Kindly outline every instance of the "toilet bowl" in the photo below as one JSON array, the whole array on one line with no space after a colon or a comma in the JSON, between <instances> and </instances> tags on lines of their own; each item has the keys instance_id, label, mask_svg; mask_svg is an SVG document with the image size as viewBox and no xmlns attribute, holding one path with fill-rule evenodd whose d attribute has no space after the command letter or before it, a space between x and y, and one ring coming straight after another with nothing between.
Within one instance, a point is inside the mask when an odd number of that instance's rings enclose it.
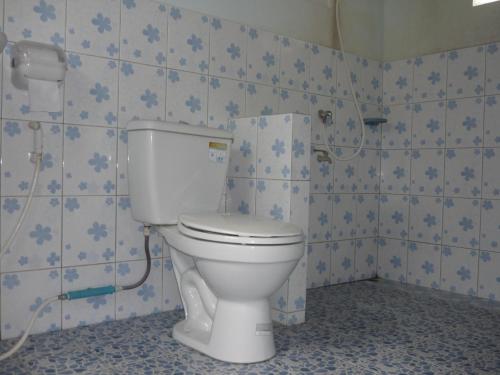
<instances>
[{"instance_id":1,"label":"toilet bowl","mask_svg":"<svg viewBox=\"0 0 500 375\"><path fill-rule=\"evenodd\" d=\"M294 225L251 216L216 214L224 190L229 161L229 151L233 137L231 133L222 130L161 121L133 120L128 123L128 185L133 219L156 227L168 244L185 312L185 319L174 326L173 335L179 342L219 360L238 363L258 362L271 358L275 353L269 298L284 283L304 253L304 241L302 231Z\"/></svg>"},{"instance_id":2,"label":"toilet bowl","mask_svg":"<svg viewBox=\"0 0 500 375\"><path fill-rule=\"evenodd\" d=\"M175 274L185 311L185 319L174 326L173 336L176 340L209 356L224 361L238 363L249 363L263 361L275 356L275 350L269 298L286 280L304 253L304 245L302 231L294 225L251 216L219 214L180 215L178 226L159 226L158 229L168 243Z\"/></svg>"}]
</instances>

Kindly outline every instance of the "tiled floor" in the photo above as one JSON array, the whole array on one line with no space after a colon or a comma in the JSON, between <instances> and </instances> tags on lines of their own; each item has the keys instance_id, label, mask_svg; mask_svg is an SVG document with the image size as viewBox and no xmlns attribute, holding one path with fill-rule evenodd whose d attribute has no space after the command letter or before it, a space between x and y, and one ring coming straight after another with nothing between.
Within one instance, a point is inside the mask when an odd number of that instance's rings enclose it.
<instances>
[{"instance_id":1,"label":"tiled floor","mask_svg":"<svg viewBox=\"0 0 500 375\"><path fill-rule=\"evenodd\" d=\"M221 363L178 344L170 337L172 325L183 316L180 312L165 313L31 337L21 351L0 365L1 374L210 374L464 374L500 374L500 307L487 301L416 287L384 282L367 281L317 289L308 291L307 323L291 327L275 327L277 356L268 362L252 365L237 365ZM11 341L0 343L1 352L11 345Z\"/></svg>"}]
</instances>

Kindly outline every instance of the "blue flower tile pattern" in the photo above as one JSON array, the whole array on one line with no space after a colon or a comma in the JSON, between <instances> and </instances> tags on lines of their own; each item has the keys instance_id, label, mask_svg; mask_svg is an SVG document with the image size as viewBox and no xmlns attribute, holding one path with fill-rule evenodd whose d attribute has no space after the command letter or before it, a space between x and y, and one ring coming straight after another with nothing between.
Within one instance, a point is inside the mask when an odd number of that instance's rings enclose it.
<instances>
[{"instance_id":1,"label":"blue flower tile pattern","mask_svg":"<svg viewBox=\"0 0 500 375\"><path fill-rule=\"evenodd\" d=\"M152 65L166 67L167 25L167 8L165 4L144 0L134 0L132 1L122 1L121 10L121 16L120 43L119 47L111 45L107 47L114 55L119 51L121 59Z\"/></svg>"},{"instance_id":2,"label":"blue flower tile pattern","mask_svg":"<svg viewBox=\"0 0 500 375\"><path fill-rule=\"evenodd\" d=\"M383 63L384 91L384 114L390 118L406 103L411 106L411 115L405 122L405 131L398 137L402 127L398 121L391 121L383 128L381 181L395 181L394 170L400 177L406 169L402 151L409 149L411 156L409 189L390 190L381 182L379 228L380 235L378 251L379 277L495 300L499 299L495 267L500 269L497 256L499 236L498 219L498 201L500 194L500 179L495 171L498 162L500 135L498 130L499 100L496 87L499 75L498 42L485 45L415 57L412 61L412 69L403 61ZM398 248L399 237L408 238L410 242ZM406 199L409 204L409 212L402 204ZM412 87L412 92L408 96L407 87Z\"/></svg>"},{"instance_id":3,"label":"blue flower tile pattern","mask_svg":"<svg viewBox=\"0 0 500 375\"><path fill-rule=\"evenodd\" d=\"M500 178L495 172L500 156L499 43L381 63L252 27L154 1L142 0L90 0L83 9L77 0L28 0L5 2L5 29L12 43L22 39L58 44L67 52L68 70L60 112L48 113L30 112L28 95L11 84L11 65L3 63L2 114L1 229L3 238L9 232L26 199L31 175L29 119L42 121L45 153L31 217L2 263L1 338L16 337L40 299L60 292L62 287L87 286L133 275L143 262L141 224L131 220L126 167L127 143L126 122L139 117L177 121L226 129L238 134L239 121L255 121L256 140L242 133L234 147L231 170L220 209L243 214L259 214L279 220L291 220L302 227L315 251L306 252L298 267L274 297L273 318L289 325L303 321L306 277L310 287L381 277L498 300L498 208ZM47 311L35 329L36 333L177 308L181 305L167 247L156 234L152 249L154 259L160 262L146 288L120 301L98 298L87 301L74 311L67 305ZM348 162L316 162L318 154L309 150L309 139L318 147L328 142L339 156L350 155L360 140L358 123L346 79L351 79L365 116L390 118L389 124L367 131L366 148L358 159ZM448 261L435 262L440 248L443 260L451 248L477 251L478 270L470 268L471 260L461 253ZM334 111L323 140L316 114L319 108ZM258 119L277 114L292 132L285 137L272 124ZM23 298L10 305L15 288L22 288ZM272 134L263 141L264 148L257 147L258 134ZM345 76L344 57L353 71L350 77ZM291 127L283 117L295 112ZM327 213L321 215L319 202L326 202ZM35 286L52 283L47 293ZM3 54L9 59L10 43ZM98 364L91 371L100 372Z\"/></svg>"},{"instance_id":4,"label":"blue flower tile pattern","mask_svg":"<svg viewBox=\"0 0 500 375\"><path fill-rule=\"evenodd\" d=\"M246 78L246 58L247 27L244 25L216 18L212 18L211 22L210 37L210 62L209 73L212 75L242 80Z\"/></svg>"},{"instance_id":5,"label":"blue flower tile pattern","mask_svg":"<svg viewBox=\"0 0 500 375\"><path fill-rule=\"evenodd\" d=\"M78 0L70 0L67 4L66 14L67 34L66 48L76 52L97 56L108 57L114 57L118 52L120 41L119 29L120 27L120 0L105 0L104 2L97 0L92 0L86 3L87 5L82 8Z\"/></svg>"}]
</instances>

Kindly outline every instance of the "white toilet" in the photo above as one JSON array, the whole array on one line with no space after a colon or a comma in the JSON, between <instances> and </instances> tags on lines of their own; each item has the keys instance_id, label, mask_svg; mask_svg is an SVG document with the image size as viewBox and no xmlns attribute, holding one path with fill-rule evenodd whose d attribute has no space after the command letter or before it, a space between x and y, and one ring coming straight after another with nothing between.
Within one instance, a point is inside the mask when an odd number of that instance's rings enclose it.
<instances>
[{"instance_id":1,"label":"white toilet","mask_svg":"<svg viewBox=\"0 0 500 375\"><path fill-rule=\"evenodd\" d=\"M134 220L155 226L168 243L176 277L185 311L185 319L174 326L173 337L180 342L216 359L238 363L249 363L267 360L275 355L269 298L287 279L304 252L304 238L301 230L294 225L257 217L216 213L223 193L232 139L232 134L221 130L167 122L136 120L128 124L128 182Z\"/></svg>"}]
</instances>

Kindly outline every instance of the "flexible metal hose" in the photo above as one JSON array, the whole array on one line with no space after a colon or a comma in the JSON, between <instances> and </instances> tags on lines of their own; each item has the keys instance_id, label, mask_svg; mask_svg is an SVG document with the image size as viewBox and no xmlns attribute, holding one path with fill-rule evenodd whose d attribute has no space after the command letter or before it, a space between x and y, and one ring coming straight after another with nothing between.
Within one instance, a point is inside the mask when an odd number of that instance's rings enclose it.
<instances>
[{"instance_id":1,"label":"flexible metal hose","mask_svg":"<svg viewBox=\"0 0 500 375\"><path fill-rule=\"evenodd\" d=\"M345 55L344 48L344 44L340 22L340 6L341 0L336 0L336 24L340 47L343 58L342 60L346 71L349 86L354 103L355 108L360 122L361 130L361 140L359 145L355 152L351 155L347 157L340 157L336 155L333 149L329 146L328 140L326 136L325 129L326 123L320 126L324 142L327 149L326 151L335 159L339 161L348 161L353 159L358 156L363 148L365 141L366 134L364 122L362 112L360 108L359 104L352 82L351 75L351 71Z\"/></svg>"},{"instance_id":2,"label":"flexible metal hose","mask_svg":"<svg viewBox=\"0 0 500 375\"><path fill-rule=\"evenodd\" d=\"M129 290L134 289L142 285L147 279L150 273L151 267L151 258L149 246L150 229L148 226L144 226L144 243L146 259L146 269L141 279L136 282L132 284L119 287L118 286L118 290Z\"/></svg>"},{"instance_id":3,"label":"flexible metal hose","mask_svg":"<svg viewBox=\"0 0 500 375\"><path fill-rule=\"evenodd\" d=\"M151 267L151 258L149 246L150 226L144 226L145 247L146 261L146 269L141 279L133 284L116 287L111 286L94 288L64 293L60 295L48 298L36 309L26 327L22 336L10 350L0 355L0 362L8 358L17 352L22 346L28 337L36 319L43 309L51 303L60 300L69 300L73 299L86 298L90 296L110 294L120 291L135 289L143 284L147 279L150 273Z\"/></svg>"},{"instance_id":4,"label":"flexible metal hose","mask_svg":"<svg viewBox=\"0 0 500 375\"><path fill-rule=\"evenodd\" d=\"M0 261L2 258L8 249L9 249L18 233L23 223L31 205L33 198L34 192L36 188L38 182L42 159L42 152L33 154L35 161L35 167L34 171L31 185L27 200L24 206L21 214L13 230L7 240L3 246L0 250Z\"/></svg>"},{"instance_id":5,"label":"flexible metal hose","mask_svg":"<svg viewBox=\"0 0 500 375\"><path fill-rule=\"evenodd\" d=\"M4 360L11 356L19 350L26 340L31 330L36 319L43 309L51 303L58 300L58 295L47 299L39 306L33 314L21 337L11 349L4 353L0 355L0 361Z\"/></svg>"}]
</instances>

